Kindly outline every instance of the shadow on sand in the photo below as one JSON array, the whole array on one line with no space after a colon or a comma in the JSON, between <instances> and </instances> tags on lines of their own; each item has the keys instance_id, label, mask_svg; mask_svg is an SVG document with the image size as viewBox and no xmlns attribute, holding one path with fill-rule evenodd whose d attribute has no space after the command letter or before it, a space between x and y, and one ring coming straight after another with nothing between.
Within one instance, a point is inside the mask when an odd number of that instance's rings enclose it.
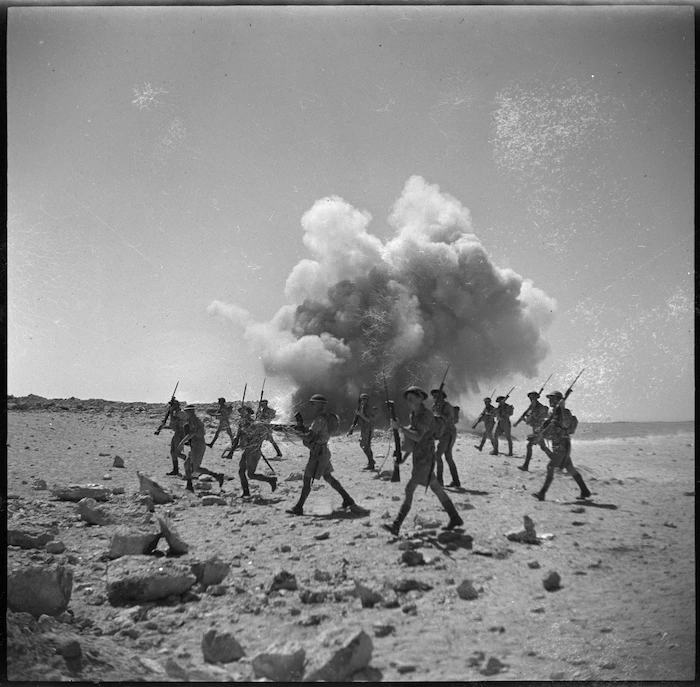
<instances>
[{"instance_id":1,"label":"shadow on sand","mask_svg":"<svg viewBox=\"0 0 700 687\"><path fill-rule=\"evenodd\" d=\"M575 505L579 506L599 508L613 510L617 510L618 506L613 504L599 503L595 502L590 499L582 499L572 502L565 502L561 505Z\"/></svg>"}]
</instances>

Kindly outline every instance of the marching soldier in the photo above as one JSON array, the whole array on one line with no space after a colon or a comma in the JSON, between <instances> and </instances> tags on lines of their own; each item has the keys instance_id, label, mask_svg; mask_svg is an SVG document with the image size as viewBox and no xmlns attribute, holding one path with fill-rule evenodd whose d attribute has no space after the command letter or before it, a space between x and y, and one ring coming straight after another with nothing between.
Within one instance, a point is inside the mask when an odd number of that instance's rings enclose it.
<instances>
[{"instance_id":1,"label":"marching soldier","mask_svg":"<svg viewBox=\"0 0 700 687\"><path fill-rule=\"evenodd\" d=\"M332 475L333 467L330 459L331 455L328 444L332 431L332 424L336 424L337 418L327 411L327 399L322 394L314 394L310 399L312 414L312 421L310 427L302 435L304 445L310 449L309 459L304 472L302 492L296 505L286 512L295 515L303 515L303 506L310 493L312 480L322 478L336 491L343 497L341 509L349 508L352 512L365 515L368 511L358 506L352 498L344 489L338 480Z\"/></svg>"},{"instance_id":2,"label":"marching soldier","mask_svg":"<svg viewBox=\"0 0 700 687\"><path fill-rule=\"evenodd\" d=\"M485 406L480 417L484 423L484 432L480 444L474 446L481 452L487 439L491 442L493 449L496 450L496 445L494 442L493 431L495 423L495 416L496 408L492 405L491 398L488 397L483 399Z\"/></svg>"},{"instance_id":3,"label":"marching soldier","mask_svg":"<svg viewBox=\"0 0 700 687\"><path fill-rule=\"evenodd\" d=\"M424 390L416 386L411 386L403 393L410 410L410 425L402 428L397 420L391 420L392 429L402 429L404 437L412 446L413 466L411 478L406 484L404 500L393 524L382 526L393 535L398 536L401 525L410 510L414 493L418 486L429 486L436 495L450 517L449 523L443 528L449 530L463 525L463 521L449 497L436 478L433 469L435 450L433 434L434 415L423 403L429 397Z\"/></svg>"},{"instance_id":4,"label":"marching soldier","mask_svg":"<svg viewBox=\"0 0 700 687\"><path fill-rule=\"evenodd\" d=\"M255 472L262 456L261 447L269 429L263 422L253 421L252 416L254 411L246 406L242 406L243 410L241 413L239 442L242 448L242 456L239 462L239 476L242 488L242 496L250 496L248 478L269 483L273 492L277 489L277 477L269 476Z\"/></svg>"},{"instance_id":5,"label":"marching soldier","mask_svg":"<svg viewBox=\"0 0 700 687\"><path fill-rule=\"evenodd\" d=\"M362 469L372 471L375 469L375 463L371 446L371 442L373 437L373 422L376 415L376 409L369 405L370 396L366 393L362 393L359 397L359 406L356 411L354 421L346 436L351 436L356 425L360 424L360 437L359 444L368 459L368 465Z\"/></svg>"},{"instance_id":6,"label":"marching soldier","mask_svg":"<svg viewBox=\"0 0 700 687\"><path fill-rule=\"evenodd\" d=\"M187 481L186 487L189 491L194 492L192 481L192 477L197 473L205 473L214 476L217 480L221 489L224 479L223 473L217 473L200 466L206 449L205 432L204 425L201 420L196 414L196 409L194 405L187 405L184 409L186 416L186 420L188 427L188 432L178 445L177 449L179 453L188 442L190 443L190 452L185 461L185 477Z\"/></svg>"},{"instance_id":7,"label":"marching soldier","mask_svg":"<svg viewBox=\"0 0 700 687\"><path fill-rule=\"evenodd\" d=\"M222 431L225 431L229 436L233 445L234 437L231 429L230 422L230 418L233 408L234 407L226 405L225 398L221 397L218 400L219 406L216 413L219 418L219 424L214 437L211 442L206 445L211 449Z\"/></svg>"},{"instance_id":8,"label":"marching soldier","mask_svg":"<svg viewBox=\"0 0 700 687\"><path fill-rule=\"evenodd\" d=\"M444 428L439 437L436 449L435 461L437 470L437 481L444 486L442 458L443 454L451 472L452 482L448 487L460 487L461 485L456 466L452 454L452 450L456 440L457 432L455 421L455 411L453 406L447 401L445 392L437 388L430 391L433 402L432 413L444 419Z\"/></svg>"},{"instance_id":9,"label":"marching soldier","mask_svg":"<svg viewBox=\"0 0 700 687\"><path fill-rule=\"evenodd\" d=\"M550 439L552 443L551 451L545 444L542 448L549 457L545 482L539 492L532 495L540 501L545 501L545 495L553 480L555 469L565 469L574 478L582 493L576 498L585 499L592 495L580 474L573 465L571 457L571 442L570 435L575 429L577 423L570 410L565 407L563 394L559 390L547 395L552 411L547 419L548 421L543 430L540 430L540 436Z\"/></svg>"},{"instance_id":10,"label":"marching soldier","mask_svg":"<svg viewBox=\"0 0 700 687\"><path fill-rule=\"evenodd\" d=\"M505 437L508 443L508 457L513 456L512 447L511 424L510 417L512 416L514 409L512 405L507 403L507 397L500 396L496 398L497 406L495 410L496 428L493 437L494 450L489 453L492 455L498 455L498 440L501 435Z\"/></svg>"},{"instance_id":11,"label":"marching soldier","mask_svg":"<svg viewBox=\"0 0 700 687\"><path fill-rule=\"evenodd\" d=\"M536 390L526 394L530 400L530 404L525 421L533 429L527 437L526 456L524 464L517 467L523 471L528 471L529 465L532 458L533 448L536 445L545 451L544 439L539 434L539 429L548 416L548 410L546 406L538 401L540 394Z\"/></svg>"},{"instance_id":12,"label":"marching soldier","mask_svg":"<svg viewBox=\"0 0 700 687\"><path fill-rule=\"evenodd\" d=\"M281 457L282 453L279 447L273 438L272 429L269 425L276 415L276 411L268 406L268 402L266 399L262 399L259 403L255 419L267 424L267 426L263 440L269 441L272 445L276 452L277 457Z\"/></svg>"}]
</instances>

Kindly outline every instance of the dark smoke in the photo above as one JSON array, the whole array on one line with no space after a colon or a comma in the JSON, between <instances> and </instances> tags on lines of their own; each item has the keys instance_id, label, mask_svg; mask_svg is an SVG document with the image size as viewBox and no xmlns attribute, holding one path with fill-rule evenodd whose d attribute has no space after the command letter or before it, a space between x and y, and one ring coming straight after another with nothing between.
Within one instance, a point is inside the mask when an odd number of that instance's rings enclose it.
<instances>
[{"instance_id":1,"label":"dark smoke","mask_svg":"<svg viewBox=\"0 0 700 687\"><path fill-rule=\"evenodd\" d=\"M541 333L551 322L556 303L512 270L496 267L472 231L470 213L456 199L416 176L409 179L388 220L396 235L385 243L367 232L371 215L358 211L337 196L320 200L303 216L304 242L313 257L297 264L286 281L286 294L295 305L284 305L269 323L246 323L246 339L262 356L266 375L288 378L296 387L292 404L304 403L314 392L326 395L332 409L347 420L352 416L361 388L370 393L379 407L384 399L383 382L386 378L391 397L400 401L401 390L414 383L429 391L439 385L448 363L450 367L445 387L449 399L458 405L460 397L480 392L480 384L518 373L530 378L538 374L538 365L549 351ZM216 301L208 309L241 321L240 309Z\"/></svg>"}]
</instances>

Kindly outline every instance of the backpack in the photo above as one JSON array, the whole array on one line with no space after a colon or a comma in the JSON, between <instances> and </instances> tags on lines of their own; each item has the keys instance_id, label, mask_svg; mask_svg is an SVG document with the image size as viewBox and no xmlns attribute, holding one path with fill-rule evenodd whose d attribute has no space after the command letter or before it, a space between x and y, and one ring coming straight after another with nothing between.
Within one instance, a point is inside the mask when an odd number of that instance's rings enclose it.
<instances>
[{"instance_id":1,"label":"backpack","mask_svg":"<svg viewBox=\"0 0 700 687\"><path fill-rule=\"evenodd\" d=\"M327 418L327 427L328 431L331 436L337 433L340 423L340 419L338 415L333 413L327 413L326 420Z\"/></svg>"},{"instance_id":2,"label":"backpack","mask_svg":"<svg viewBox=\"0 0 700 687\"><path fill-rule=\"evenodd\" d=\"M576 416L572 414L570 418L570 425L568 429L569 434L573 434L575 433L578 426L578 420Z\"/></svg>"}]
</instances>

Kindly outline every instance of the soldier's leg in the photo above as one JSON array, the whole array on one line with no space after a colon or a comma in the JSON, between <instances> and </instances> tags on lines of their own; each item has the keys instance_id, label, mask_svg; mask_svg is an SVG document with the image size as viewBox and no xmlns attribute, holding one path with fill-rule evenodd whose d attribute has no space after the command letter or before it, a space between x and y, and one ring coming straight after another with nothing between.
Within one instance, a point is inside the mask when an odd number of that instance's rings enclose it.
<instances>
[{"instance_id":1,"label":"soldier's leg","mask_svg":"<svg viewBox=\"0 0 700 687\"><path fill-rule=\"evenodd\" d=\"M177 447L181 438L176 435L174 435L171 441L170 449L170 453L172 464L172 471L165 474L172 475L179 475L178 451Z\"/></svg>"},{"instance_id":2,"label":"soldier's leg","mask_svg":"<svg viewBox=\"0 0 700 687\"><path fill-rule=\"evenodd\" d=\"M443 468L442 455L438 447L435 455L434 464L436 472L436 478L439 483L443 485Z\"/></svg>"},{"instance_id":3,"label":"soldier's leg","mask_svg":"<svg viewBox=\"0 0 700 687\"><path fill-rule=\"evenodd\" d=\"M524 464L517 467L523 471L528 471L530 462L532 458L533 445L532 440L533 437L530 435L527 439L525 460Z\"/></svg>"},{"instance_id":4,"label":"soldier's leg","mask_svg":"<svg viewBox=\"0 0 700 687\"><path fill-rule=\"evenodd\" d=\"M239 462L239 467L238 471L239 477L241 483L242 491L242 496L249 496L249 486L248 481L246 476L247 462L247 456L245 450Z\"/></svg>"},{"instance_id":5,"label":"soldier's leg","mask_svg":"<svg viewBox=\"0 0 700 687\"><path fill-rule=\"evenodd\" d=\"M276 489L277 485L277 478L274 476L268 476L261 473L256 473L256 467L249 465L247 471L247 477L253 480L267 482L271 486L273 493Z\"/></svg>"},{"instance_id":6,"label":"soldier's leg","mask_svg":"<svg viewBox=\"0 0 700 687\"><path fill-rule=\"evenodd\" d=\"M271 444L276 452L277 457L281 457L282 453L278 445L275 441L272 435L272 433L270 433L268 440Z\"/></svg>"},{"instance_id":7,"label":"soldier's leg","mask_svg":"<svg viewBox=\"0 0 700 687\"><path fill-rule=\"evenodd\" d=\"M570 439L567 442L567 454L563 466L576 482L580 489L580 495L576 498L583 499L590 497L591 493L580 474L574 466L571 457L571 444Z\"/></svg>"},{"instance_id":8,"label":"soldier's leg","mask_svg":"<svg viewBox=\"0 0 700 687\"><path fill-rule=\"evenodd\" d=\"M457 431L456 433L456 427L451 433L445 451L445 459L449 467L452 479L452 484L449 486L456 487L460 487L461 485L457 469L452 452L456 439Z\"/></svg>"},{"instance_id":9,"label":"soldier's leg","mask_svg":"<svg viewBox=\"0 0 700 687\"><path fill-rule=\"evenodd\" d=\"M502 431L500 427L497 427L494 433L493 433L491 441L492 441L493 449L491 452L491 455L498 455L498 440Z\"/></svg>"},{"instance_id":10,"label":"soldier's leg","mask_svg":"<svg viewBox=\"0 0 700 687\"><path fill-rule=\"evenodd\" d=\"M510 427L507 427L504 433L507 440L508 446L508 452L507 456L512 457L513 453L513 445L511 432Z\"/></svg>"},{"instance_id":11,"label":"soldier's leg","mask_svg":"<svg viewBox=\"0 0 700 687\"><path fill-rule=\"evenodd\" d=\"M484 431L482 435L481 440L479 444L474 446L481 452L488 436L488 432L485 428Z\"/></svg>"},{"instance_id":12,"label":"soldier's leg","mask_svg":"<svg viewBox=\"0 0 700 687\"><path fill-rule=\"evenodd\" d=\"M493 426L489 431L489 438L493 448L494 454L495 455L497 455L498 451L498 445L495 439L494 435L494 431Z\"/></svg>"},{"instance_id":13,"label":"soldier's leg","mask_svg":"<svg viewBox=\"0 0 700 687\"><path fill-rule=\"evenodd\" d=\"M216 431L214 436L211 442L206 445L211 448L217 440L221 430L220 426Z\"/></svg>"},{"instance_id":14,"label":"soldier's leg","mask_svg":"<svg viewBox=\"0 0 700 687\"><path fill-rule=\"evenodd\" d=\"M293 508L288 510L287 512L297 515L303 515L303 506L310 493L311 489L312 475L311 471L307 470L304 474L303 484L301 493L297 503Z\"/></svg>"},{"instance_id":15,"label":"soldier's leg","mask_svg":"<svg viewBox=\"0 0 700 687\"><path fill-rule=\"evenodd\" d=\"M441 504L450 517L450 520L444 529L452 529L463 524L463 521L457 512L453 503L443 488L436 479L432 479L429 483L429 486L436 495Z\"/></svg>"},{"instance_id":16,"label":"soldier's leg","mask_svg":"<svg viewBox=\"0 0 700 687\"><path fill-rule=\"evenodd\" d=\"M405 498L392 525L383 525L383 527L396 536L399 532L401 526L411 508L414 493L418 486L418 482L411 478L407 483L405 489Z\"/></svg>"},{"instance_id":17,"label":"soldier's leg","mask_svg":"<svg viewBox=\"0 0 700 687\"><path fill-rule=\"evenodd\" d=\"M343 500L341 508L346 508L356 504L352 498L345 490L337 479L330 472L326 472L323 476L323 479L336 491L342 496Z\"/></svg>"}]
</instances>

